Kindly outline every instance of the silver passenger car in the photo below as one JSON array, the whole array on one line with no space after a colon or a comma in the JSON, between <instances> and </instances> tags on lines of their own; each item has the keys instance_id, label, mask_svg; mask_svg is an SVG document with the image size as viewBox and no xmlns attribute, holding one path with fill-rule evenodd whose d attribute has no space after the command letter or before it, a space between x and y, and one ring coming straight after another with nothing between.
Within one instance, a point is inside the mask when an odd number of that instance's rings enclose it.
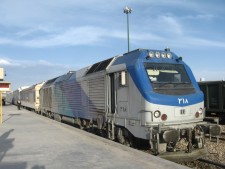
<instances>
[{"instance_id":1,"label":"silver passenger car","mask_svg":"<svg viewBox=\"0 0 225 169\"><path fill-rule=\"evenodd\" d=\"M39 91L42 86L43 86L44 82L40 83L39 83L30 87L24 89L20 91L20 95L21 105L26 108L32 110L36 111L34 112L39 112L40 110L39 95Z\"/></svg>"}]
</instances>

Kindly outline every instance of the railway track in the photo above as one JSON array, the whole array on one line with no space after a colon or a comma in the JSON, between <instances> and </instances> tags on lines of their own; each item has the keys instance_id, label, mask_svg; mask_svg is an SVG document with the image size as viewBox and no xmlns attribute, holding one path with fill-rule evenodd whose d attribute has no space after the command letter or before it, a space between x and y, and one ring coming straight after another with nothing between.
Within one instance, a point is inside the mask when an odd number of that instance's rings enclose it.
<instances>
[{"instance_id":1,"label":"railway track","mask_svg":"<svg viewBox=\"0 0 225 169\"><path fill-rule=\"evenodd\" d=\"M221 138L220 136L219 140L225 141L225 132L223 132L222 134L221 132Z\"/></svg>"},{"instance_id":2,"label":"railway track","mask_svg":"<svg viewBox=\"0 0 225 169\"><path fill-rule=\"evenodd\" d=\"M217 167L223 168L224 169L225 168L225 164L224 164L217 162L205 159L201 158L199 159L198 160L198 161L209 164L213 165Z\"/></svg>"},{"instance_id":3,"label":"railway track","mask_svg":"<svg viewBox=\"0 0 225 169\"><path fill-rule=\"evenodd\" d=\"M225 137L225 125L221 125L222 129L222 132L218 142L217 141L216 137L212 137L212 138L210 142L210 137L206 135L206 147L208 151L208 156L205 157L194 161L186 162L179 163L179 164L184 165L191 168L200 169L204 169L208 168L213 169L219 169L223 168L225 169L225 141L224 143Z\"/></svg>"}]
</instances>

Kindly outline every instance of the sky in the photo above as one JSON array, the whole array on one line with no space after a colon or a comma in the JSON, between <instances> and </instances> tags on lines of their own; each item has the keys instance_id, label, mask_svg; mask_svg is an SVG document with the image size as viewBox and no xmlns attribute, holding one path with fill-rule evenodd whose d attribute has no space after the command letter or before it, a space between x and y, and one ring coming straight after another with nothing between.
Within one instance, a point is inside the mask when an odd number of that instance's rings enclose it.
<instances>
[{"instance_id":1,"label":"sky","mask_svg":"<svg viewBox=\"0 0 225 169\"><path fill-rule=\"evenodd\" d=\"M133 9L131 14L129 14L130 46L130 50L134 50L139 48L150 49L163 50L168 47L179 56L182 56L184 61L189 65L193 72L197 81L201 78L211 81L214 80L225 80L225 0L219 0L132 0L44 0L0 0L0 67L4 67L6 74L5 81L11 82L11 90L15 90L22 86L29 86L64 74L70 71L75 71L98 62L123 53L127 53L127 16L123 12L123 8L127 6Z\"/></svg>"}]
</instances>

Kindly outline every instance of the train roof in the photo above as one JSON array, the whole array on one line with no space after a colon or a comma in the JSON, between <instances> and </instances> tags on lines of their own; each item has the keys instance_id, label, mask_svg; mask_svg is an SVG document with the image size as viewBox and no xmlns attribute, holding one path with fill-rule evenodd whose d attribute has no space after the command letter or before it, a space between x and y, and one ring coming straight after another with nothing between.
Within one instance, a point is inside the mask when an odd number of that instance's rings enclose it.
<instances>
[{"instance_id":1,"label":"train roof","mask_svg":"<svg viewBox=\"0 0 225 169\"><path fill-rule=\"evenodd\" d=\"M50 86L50 84L51 86L53 82L54 84L54 81L59 77L54 77L56 78L51 79L46 82L45 83L42 87L42 88L46 88Z\"/></svg>"},{"instance_id":2,"label":"train roof","mask_svg":"<svg viewBox=\"0 0 225 169\"><path fill-rule=\"evenodd\" d=\"M112 58L110 58L106 60L93 64L87 72L86 74L89 74L103 70L105 70L111 62L113 60L113 56Z\"/></svg>"},{"instance_id":3,"label":"train roof","mask_svg":"<svg viewBox=\"0 0 225 169\"><path fill-rule=\"evenodd\" d=\"M73 72L73 73L69 79L70 80L72 80L80 78L85 76L90 67L86 67L84 68L83 68L77 71Z\"/></svg>"},{"instance_id":4,"label":"train roof","mask_svg":"<svg viewBox=\"0 0 225 169\"><path fill-rule=\"evenodd\" d=\"M218 81L201 81L197 83L202 84L207 84L205 85L210 84L225 84L225 81L221 80L216 80Z\"/></svg>"},{"instance_id":5,"label":"train roof","mask_svg":"<svg viewBox=\"0 0 225 169\"><path fill-rule=\"evenodd\" d=\"M53 83L60 83L60 82L68 80L72 75L74 72L75 71L69 71L68 73L58 77Z\"/></svg>"}]
</instances>

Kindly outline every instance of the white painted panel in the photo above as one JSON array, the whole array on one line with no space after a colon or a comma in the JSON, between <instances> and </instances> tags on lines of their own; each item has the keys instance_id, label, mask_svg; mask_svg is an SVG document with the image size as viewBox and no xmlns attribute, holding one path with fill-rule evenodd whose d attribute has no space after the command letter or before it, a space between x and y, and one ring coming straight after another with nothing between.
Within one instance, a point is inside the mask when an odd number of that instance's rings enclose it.
<instances>
[{"instance_id":1,"label":"white painted panel","mask_svg":"<svg viewBox=\"0 0 225 169\"><path fill-rule=\"evenodd\" d=\"M190 116L191 115L190 112L190 107L177 107L179 108L175 108L175 117L179 117Z\"/></svg>"}]
</instances>

